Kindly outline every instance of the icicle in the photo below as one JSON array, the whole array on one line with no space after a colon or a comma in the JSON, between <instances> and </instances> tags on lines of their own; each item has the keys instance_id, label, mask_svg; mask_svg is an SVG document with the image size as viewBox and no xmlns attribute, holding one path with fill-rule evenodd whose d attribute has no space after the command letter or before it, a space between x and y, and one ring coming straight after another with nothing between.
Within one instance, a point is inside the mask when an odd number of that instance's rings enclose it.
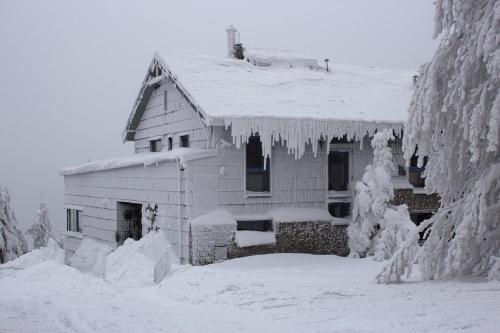
<instances>
[{"instance_id":1,"label":"icicle","mask_svg":"<svg viewBox=\"0 0 500 333\"><path fill-rule=\"evenodd\" d=\"M325 139L327 143L327 151L329 150L330 142L333 138L340 138L346 136L349 141L357 138L364 138L367 133L370 137L377 129L390 128L396 131L402 131L402 124L398 123L389 123L362 121L342 120L305 119L257 118L224 118L224 124L226 129L231 128L231 133L235 146L239 149L241 145L248 142L249 137L258 133L262 144L263 157L271 157L271 152L275 142L281 142L286 145L288 154L294 155L295 159L300 159L304 154L308 143L311 144L314 156L317 156L318 146L318 140ZM362 149L363 139L359 141Z\"/></svg>"}]
</instances>

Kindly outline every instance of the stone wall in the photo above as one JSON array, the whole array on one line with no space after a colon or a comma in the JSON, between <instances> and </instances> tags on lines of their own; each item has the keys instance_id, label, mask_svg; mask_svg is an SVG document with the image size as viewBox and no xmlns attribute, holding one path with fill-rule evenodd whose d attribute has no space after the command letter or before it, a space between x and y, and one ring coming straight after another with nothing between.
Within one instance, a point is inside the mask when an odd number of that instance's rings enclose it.
<instances>
[{"instance_id":1,"label":"stone wall","mask_svg":"<svg viewBox=\"0 0 500 333\"><path fill-rule=\"evenodd\" d=\"M410 213L435 213L439 207L440 203L439 195L433 194L428 195L424 193L414 193L412 189L394 189L394 198L391 202L396 205L406 204Z\"/></svg>"},{"instance_id":2,"label":"stone wall","mask_svg":"<svg viewBox=\"0 0 500 333\"><path fill-rule=\"evenodd\" d=\"M336 224L329 221L309 221L307 222L288 222L275 223L276 241L277 252L292 253L331 254L346 256L349 254L347 230L347 225Z\"/></svg>"},{"instance_id":3,"label":"stone wall","mask_svg":"<svg viewBox=\"0 0 500 333\"><path fill-rule=\"evenodd\" d=\"M275 253L299 253L322 254L333 254L346 257L349 253L347 230L347 225L333 223L329 221L308 221L306 222L284 222L274 223L274 227L276 240L276 244L269 244L244 247L238 247L234 241L236 230L235 225L195 225L191 226L191 263L194 265L203 265L212 263L216 261L216 247L220 250L227 251L225 258L217 258L220 259L230 259L255 255Z\"/></svg>"},{"instance_id":4,"label":"stone wall","mask_svg":"<svg viewBox=\"0 0 500 333\"><path fill-rule=\"evenodd\" d=\"M227 252L225 256L222 254L221 258L216 257L216 250L226 251L234 242L234 237L236 230L236 224L223 224L221 225L191 225L191 250L190 252L191 256L190 261L192 265L204 265L212 263L219 259L222 260L227 258Z\"/></svg>"}]
</instances>

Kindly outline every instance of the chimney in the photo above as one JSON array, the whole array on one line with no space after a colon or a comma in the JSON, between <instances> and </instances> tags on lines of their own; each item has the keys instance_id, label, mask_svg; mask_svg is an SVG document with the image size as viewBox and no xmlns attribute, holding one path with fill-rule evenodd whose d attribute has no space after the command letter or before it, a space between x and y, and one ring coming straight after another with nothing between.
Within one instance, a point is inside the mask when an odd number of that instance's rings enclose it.
<instances>
[{"instance_id":1,"label":"chimney","mask_svg":"<svg viewBox=\"0 0 500 333\"><path fill-rule=\"evenodd\" d=\"M232 25L230 25L230 27L226 29L227 37L227 54L229 58L234 58L234 47L236 43L236 37L237 29Z\"/></svg>"}]
</instances>

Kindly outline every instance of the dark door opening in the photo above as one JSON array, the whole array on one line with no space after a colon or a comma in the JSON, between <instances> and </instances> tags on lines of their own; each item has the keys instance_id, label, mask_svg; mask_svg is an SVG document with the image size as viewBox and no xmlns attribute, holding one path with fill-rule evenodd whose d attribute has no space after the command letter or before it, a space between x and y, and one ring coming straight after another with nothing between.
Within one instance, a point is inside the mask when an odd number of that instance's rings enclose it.
<instances>
[{"instance_id":1,"label":"dark door opening","mask_svg":"<svg viewBox=\"0 0 500 333\"><path fill-rule=\"evenodd\" d=\"M127 238L131 238L135 240L139 240L142 236L142 206L141 204L122 202L117 202L117 227L116 240L118 245L122 245Z\"/></svg>"}]
</instances>

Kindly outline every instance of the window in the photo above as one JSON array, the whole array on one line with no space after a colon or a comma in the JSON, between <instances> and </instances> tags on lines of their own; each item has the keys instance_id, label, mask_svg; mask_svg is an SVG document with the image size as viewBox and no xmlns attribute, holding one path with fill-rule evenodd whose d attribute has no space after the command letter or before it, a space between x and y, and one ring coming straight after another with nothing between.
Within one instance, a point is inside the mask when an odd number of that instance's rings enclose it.
<instances>
[{"instance_id":1,"label":"window","mask_svg":"<svg viewBox=\"0 0 500 333\"><path fill-rule=\"evenodd\" d=\"M189 146L189 135L184 135L180 136L180 147L188 148Z\"/></svg>"},{"instance_id":2,"label":"window","mask_svg":"<svg viewBox=\"0 0 500 333\"><path fill-rule=\"evenodd\" d=\"M150 152L160 152L161 150L161 139L156 139L158 140L151 140L150 143Z\"/></svg>"},{"instance_id":3,"label":"window","mask_svg":"<svg viewBox=\"0 0 500 333\"><path fill-rule=\"evenodd\" d=\"M349 177L349 152L345 151L331 151L328 156L328 190L333 191L345 191L348 189Z\"/></svg>"},{"instance_id":4,"label":"window","mask_svg":"<svg viewBox=\"0 0 500 333\"><path fill-rule=\"evenodd\" d=\"M242 230L261 231L272 231L273 229L271 220L245 220L241 221L237 221L237 230Z\"/></svg>"},{"instance_id":5,"label":"window","mask_svg":"<svg viewBox=\"0 0 500 333\"><path fill-rule=\"evenodd\" d=\"M264 158L262 155L262 144L259 136L251 136L246 145L246 190L253 192L270 192L270 161L269 157L266 158L264 164Z\"/></svg>"},{"instance_id":6,"label":"window","mask_svg":"<svg viewBox=\"0 0 500 333\"><path fill-rule=\"evenodd\" d=\"M335 217L340 218L346 217L350 215L350 211L351 205L349 202L332 202L328 204L328 210L331 216Z\"/></svg>"},{"instance_id":7,"label":"window","mask_svg":"<svg viewBox=\"0 0 500 333\"><path fill-rule=\"evenodd\" d=\"M425 178L422 178L422 173L424 170L427 163L428 158L424 156L424 160L423 165L420 169L417 165L418 165L418 157L415 152L415 154L411 157L409 171L409 183L415 187L419 187L420 188L425 186Z\"/></svg>"},{"instance_id":8,"label":"window","mask_svg":"<svg viewBox=\"0 0 500 333\"><path fill-rule=\"evenodd\" d=\"M172 137L169 137L168 140L168 149L169 151L172 150L173 146L173 141Z\"/></svg>"},{"instance_id":9,"label":"window","mask_svg":"<svg viewBox=\"0 0 500 333\"><path fill-rule=\"evenodd\" d=\"M80 211L79 211L75 209L67 209L67 231L77 232L81 232L80 225L79 226L80 218Z\"/></svg>"},{"instance_id":10,"label":"window","mask_svg":"<svg viewBox=\"0 0 500 333\"><path fill-rule=\"evenodd\" d=\"M168 111L168 95L166 90L165 89L163 97L163 101L164 111Z\"/></svg>"}]
</instances>

